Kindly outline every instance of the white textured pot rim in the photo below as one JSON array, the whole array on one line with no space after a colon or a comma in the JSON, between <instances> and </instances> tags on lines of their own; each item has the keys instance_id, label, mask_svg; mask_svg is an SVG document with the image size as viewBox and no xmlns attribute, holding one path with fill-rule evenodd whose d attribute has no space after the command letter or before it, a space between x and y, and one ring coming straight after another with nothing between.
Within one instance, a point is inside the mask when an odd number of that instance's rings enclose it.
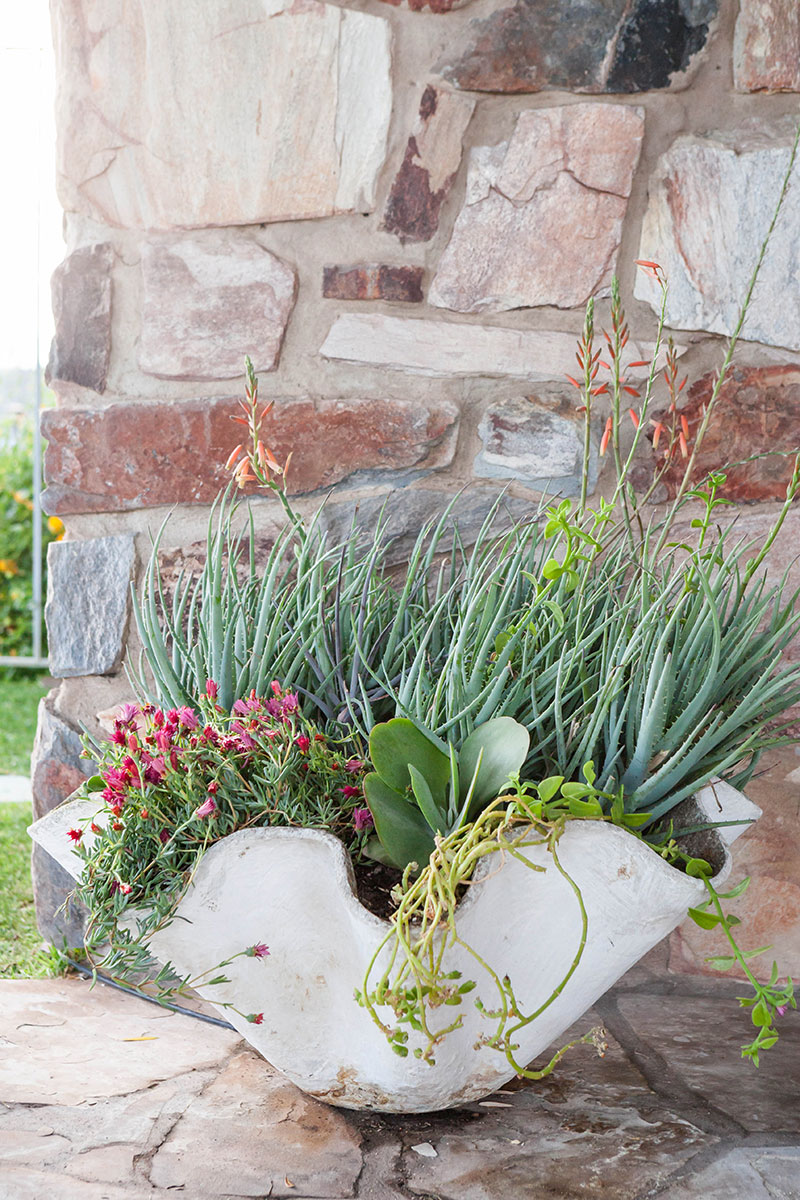
<instances>
[{"instance_id":1,"label":"white textured pot rim","mask_svg":"<svg viewBox=\"0 0 800 1200\"><path fill-rule=\"evenodd\" d=\"M392 928L391 920L378 916L363 904L358 897L353 860L343 842L336 836L323 830L299 826L283 827L264 825L237 830L213 842L202 856L207 861L223 843L251 841L254 834L275 841L288 839L326 845L333 860L336 878L346 903L353 913L386 935ZM724 790L726 807L734 803L748 823L724 826L715 829L725 860L719 871L710 878L712 883L724 880L731 870L732 860L729 847L761 814L761 810L724 781L714 780L696 793L693 798L711 825L714 817L713 807L722 808L715 789ZM595 827L604 853L613 848L624 851L625 845L635 846L649 863L654 876L667 885L685 874L669 864L642 838L623 827L604 820L575 817L566 823L566 827ZM27 828L29 835L52 855L77 880L84 865L69 843L58 845L52 835L57 831L62 834L65 810L74 803L83 809L81 820L85 822L85 814L92 806L90 799L68 799ZM508 852L500 848L480 858L470 879L464 883L466 893L457 904L456 915L462 916L476 903L478 890L472 888L498 869L497 855L504 861Z\"/></svg>"},{"instance_id":2,"label":"white textured pot rim","mask_svg":"<svg viewBox=\"0 0 800 1200\"><path fill-rule=\"evenodd\" d=\"M290 827L252 826L229 834L210 845L203 857L207 862L222 844L251 843L254 835L267 835L270 841L301 840L327 846L332 856L337 883L347 906L359 920L371 925L383 934L389 933L393 927L392 921L377 915L364 905L358 897L354 865L350 854L341 839L327 831L298 826ZM647 860L654 879L667 885L685 874L669 864L645 841L623 827L605 821L582 818L574 818L568 822L568 827L580 827L588 832L590 827L595 827L600 845L597 850L603 854L624 849L625 844L636 845ZM499 869L496 859L497 854L504 860L508 852L499 848L480 859L470 879L465 882L466 893L459 902L455 911L456 917L463 916L479 899L479 891L472 888ZM720 839L724 857L724 864L711 879L712 883L726 879L732 864L731 854L725 842ZM745 831L746 826L733 826L737 834Z\"/></svg>"}]
</instances>

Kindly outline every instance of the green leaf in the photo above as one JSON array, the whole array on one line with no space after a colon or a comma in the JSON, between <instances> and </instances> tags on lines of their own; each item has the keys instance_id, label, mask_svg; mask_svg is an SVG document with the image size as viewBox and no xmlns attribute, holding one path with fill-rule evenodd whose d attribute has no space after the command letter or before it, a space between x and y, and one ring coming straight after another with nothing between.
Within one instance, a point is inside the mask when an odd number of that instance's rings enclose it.
<instances>
[{"instance_id":1,"label":"green leaf","mask_svg":"<svg viewBox=\"0 0 800 1200\"><path fill-rule=\"evenodd\" d=\"M390 787L375 773L369 773L364 780L364 788L367 802L375 823L376 834L394 866L404 869L410 862L416 862L421 869L425 866L434 847L433 834L419 809Z\"/></svg>"},{"instance_id":2,"label":"green leaf","mask_svg":"<svg viewBox=\"0 0 800 1200\"><path fill-rule=\"evenodd\" d=\"M90 792L96 792L104 790L106 786L105 780L99 775L94 775L86 780L86 789Z\"/></svg>"},{"instance_id":3,"label":"green leaf","mask_svg":"<svg viewBox=\"0 0 800 1200\"><path fill-rule=\"evenodd\" d=\"M464 801L480 758L480 767L475 784L470 811L478 810L497 797L508 782L510 776L521 769L527 756L530 743L530 735L526 729L512 718L500 716L476 727L462 745L459 756L461 782L460 799Z\"/></svg>"},{"instance_id":4,"label":"green leaf","mask_svg":"<svg viewBox=\"0 0 800 1200\"><path fill-rule=\"evenodd\" d=\"M448 827L447 814L442 811L436 803L426 780L419 770L411 762L409 769L413 794L427 823L434 832L444 833L449 832Z\"/></svg>"},{"instance_id":5,"label":"green leaf","mask_svg":"<svg viewBox=\"0 0 800 1200\"><path fill-rule=\"evenodd\" d=\"M722 955L720 956L711 956L704 959L714 970L725 971L729 970L735 966L737 961L735 956Z\"/></svg>"},{"instance_id":6,"label":"green leaf","mask_svg":"<svg viewBox=\"0 0 800 1200\"><path fill-rule=\"evenodd\" d=\"M751 1011L751 1020L755 1026L768 1027L771 1023L771 1017L767 1006L764 1000L761 998Z\"/></svg>"},{"instance_id":7,"label":"green leaf","mask_svg":"<svg viewBox=\"0 0 800 1200\"><path fill-rule=\"evenodd\" d=\"M717 914L713 913L704 912L697 908L688 908L688 916L700 927L704 929L709 930L714 928L721 923L721 919Z\"/></svg>"},{"instance_id":8,"label":"green leaf","mask_svg":"<svg viewBox=\"0 0 800 1200\"><path fill-rule=\"evenodd\" d=\"M730 890L723 893L718 893L719 899L731 899L736 898L744 893L751 882L750 877L745 877L742 881Z\"/></svg>"},{"instance_id":9,"label":"green leaf","mask_svg":"<svg viewBox=\"0 0 800 1200\"><path fill-rule=\"evenodd\" d=\"M384 865L394 867L395 865L394 861L382 845L379 839L376 835L372 835L365 842L363 852L367 857Z\"/></svg>"},{"instance_id":10,"label":"green leaf","mask_svg":"<svg viewBox=\"0 0 800 1200\"><path fill-rule=\"evenodd\" d=\"M540 799L543 803L548 803L558 792L564 781L564 776L553 776L545 779L536 785L537 792Z\"/></svg>"},{"instance_id":11,"label":"green leaf","mask_svg":"<svg viewBox=\"0 0 800 1200\"><path fill-rule=\"evenodd\" d=\"M772 949L772 945L768 945L754 950L745 952L741 952L742 956L745 960L749 960L758 956ZM774 963L774 967L778 966ZM776 978L777 980L777 973Z\"/></svg>"},{"instance_id":12,"label":"green leaf","mask_svg":"<svg viewBox=\"0 0 800 1200\"><path fill-rule=\"evenodd\" d=\"M583 774L586 781L590 786L594 785L597 777L593 761L589 761L583 765Z\"/></svg>"},{"instance_id":13,"label":"green leaf","mask_svg":"<svg viewBox=\"0 0 800 1200\"><path fill-rule=\"evenodd\" d=\"M554 558L550 558L543 564L542 573L545 579L554 580L559 579L563 571L562 565ZM548 536L546 526L545 536Z\"/></svg>"},{"instance_id":14,"label":"green leaf","mask_svg":"<svg viewBox=\"0 0 800 1200\"><path fill-rule=\"evenodd\" d=\"M598 801L594 799L586 801L576 799L572 799L568 801L570 813L577 817L589 818L594 817L599 817L603 815L602 807Z\"/></svg>"},{"instance_id":15,"label":"green leaf","mask_svg":"<svg viewBox=\"0 0 800 1200\"><path fill-rule=\"evenodd\" d=\"M387 722L374 726L369 736L369 752L375 770L388 787L402 795L411 784L409 764L413 764L424 777L437 803L445 797L450 775L450 759L435 743L432 735L426 734L407 718L394 718Z\"/></svg>"},{"instance_id":16,"label":"green leaf","mask_svg":"<svg viewBox=\"0 0 800 1200\"><path fill-rule=\"evenodd\" d=\"M648 813L631 813L623 815L621 825L631 828L637 828L646 824L652 819L652 814Z\"/></svg>"},{"instance_id":17,"label":"green leaf","mask_svg":"<svg viewBox=\"0 0 800 1200\"><path fill-rule=\"evenodd\" d=\"M569 782L564 784L561 790L565 799L570 800L579 800L591 794L593 789L586 785L575 782Z\"/></svg>"},{"instance_id":18,"label":"green leaf","mask_svg":"<svg viewBox=\"0 0 800 1200\"><path fill-rule=\"evenodd\" d=\"M688 876L695 878L702 878L707 877L713 874L713 869L707 861L699 858L689 858L686 863L685 872Z\"/></svg>"},{"instance_id":19,"label":"green leaf","mask_svg":"<svg viewBox=\"0 0 800 1200\"><path fill-rule=\"evenodd\" d=\"M553 600L546 599L542 601L542 606L547 608L551 612L553 616L559 631L563 630L565 626L565 616L563 610L559 604Z\"/></svg>"}]
</instances>

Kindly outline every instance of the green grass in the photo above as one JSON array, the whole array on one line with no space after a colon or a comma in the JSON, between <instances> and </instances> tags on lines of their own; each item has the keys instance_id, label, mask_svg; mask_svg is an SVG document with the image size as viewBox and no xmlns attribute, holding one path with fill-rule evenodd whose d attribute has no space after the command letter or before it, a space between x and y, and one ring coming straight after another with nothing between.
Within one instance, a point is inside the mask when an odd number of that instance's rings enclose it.
<instances>
[{"instance_id":1,"label":"green grass","mask_svg":"<svg viewBox=\"0 0 800 1200\"><path fill-rule=\"evenodd\" d=\"M28 775L30 770L30 757L35 734L38 702L48 689L40 683L37 674L14 677L0 669L0 774L15 774Z\"/></svg>"},{"instance_id":2,"label":"green grass","mask_svg":"<svg viewBox=\"0 0 800 1200\"><path fill-rule=\"evenodd\" d=\"M46 959L41 956L42 939L36 927L30 869L31 843L26 831L32 817L28 804L0 803L0 978L39 976L50 973ZM38 702L47 690L35 675L14 675L0 670L0 774L29 774L30 756L35 734Z\"/></svg>"},{"instance_id":3,"label":"green grass","mask_svg":"<svg viewBox=\"0 0 800 1200\"><path fill-rule=\"evenodd\" d=\"M32 817L27 804L0 803L0 978L16 978L42 975L48 973L47 965L40 955L42 940L36 926L30 874L30 840L26 831Z\"/></svg>"}]
</instances>

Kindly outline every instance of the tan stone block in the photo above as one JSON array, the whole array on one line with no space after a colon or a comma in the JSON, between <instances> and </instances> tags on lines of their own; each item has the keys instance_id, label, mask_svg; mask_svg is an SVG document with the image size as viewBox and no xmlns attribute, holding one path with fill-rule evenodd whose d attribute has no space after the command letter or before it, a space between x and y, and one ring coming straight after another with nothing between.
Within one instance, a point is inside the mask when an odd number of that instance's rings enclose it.
<instances>
[{"instance_id":1,"label":"tan stone block","mask_svg":"<svg viewBox=\"0 0 800 1200\"><path fill-rule=\"evenodd\" d=\"M740 0L734 38L734 82L737 90L747 92L762 91L800 91L800 8L796 0Z\"/></svg>"},{"instance_id":2,"label":"tan stone block","mask_svg":"<svg viewBox=\"0 0 800 1200\"><path fill-rule=\"evenodd\" d=\"M153 1157L150 1176L155 1187L202 1195L338 1197L351 1195L362 1166L359 1134L343 1113L308 1097L280 1077L268 1064L249 1051L237 1056L188 1109Z\"/></svg>"},{"instance_id":3,"label":"tan stone block","mask_svg":"<svg viewBox=\"0 0 800 1200\"><path fill-rule=\"evenodd\" d=\"M236 5L184 0L179 4L147 3L142 0L67 0L54 6L58 75L58 185L63 207L115 226L164 229L245 224L325 216L373 208L377 176L383 162L392 101L389 23L384 18L311 0L292 5L288 0L237 0Z\"/></svg>"},{"instance_id":4,"label":"tan stone block","mask_svg":"<svg viewBox=\"0 0 800 1200\"><path fill-rule=\"evenodd\" d=\"M539 305L576 306L607 289L614 271L625 212L644 131L643 111L612 104L585 103L521 112L509 143L476 148L471 154L466 199L430 289L430 303L462 312L492 312Z\"/></svg>"}]
</instances>

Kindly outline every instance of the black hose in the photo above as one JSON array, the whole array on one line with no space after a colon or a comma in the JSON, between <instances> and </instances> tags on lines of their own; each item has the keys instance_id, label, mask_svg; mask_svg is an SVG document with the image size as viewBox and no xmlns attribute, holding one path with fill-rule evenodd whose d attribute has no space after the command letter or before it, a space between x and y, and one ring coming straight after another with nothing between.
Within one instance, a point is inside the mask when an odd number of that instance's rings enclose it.
<instances>
[{"instance_id":1,"label":"black hose","mask_svg":"<svg viewBox=\"0 0 800 1200\"><path fill-rule=\"evenodd\" d=\"M132 995L177 1013L226 1029L236 1032L235 1028L227 1021L198 1012L185 1007L160 1000L134 987L124 985L98 972L92 970L72 959L67 954L66 959L72 969L84 976L99 980L103 984Z\"/></svg>"}]
</instances>

